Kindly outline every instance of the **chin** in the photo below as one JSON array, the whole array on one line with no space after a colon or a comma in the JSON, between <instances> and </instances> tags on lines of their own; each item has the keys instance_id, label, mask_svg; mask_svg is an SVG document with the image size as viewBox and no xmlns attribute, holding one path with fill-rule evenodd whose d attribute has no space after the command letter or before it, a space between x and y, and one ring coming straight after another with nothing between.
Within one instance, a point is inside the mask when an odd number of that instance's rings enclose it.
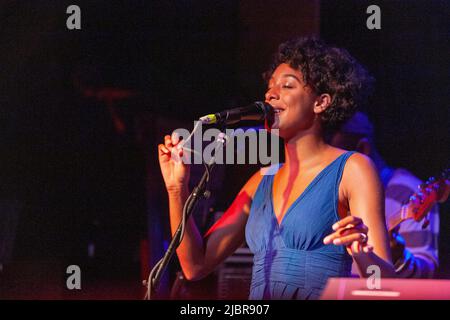
<instances>
[{"instance_id":1,"label":"chin","mask_svg":"<svg viewBox=\"0 0 450 320\"><path fill-rule=\"evenodd\" d=\"M269 117L268 119L267 117L264 123L264 126L267 131L271 132L271 130L278 129L279 131L280 127L280 121L279 117Z\"/></svg>"},{"instance_id":2,"label":"chin","mask_svg":"<svg viewBox=\"0 0 450 320\"><path fill-rule=\"evenodd\" d=\"M264 125L265 129L272 134L273 134L285 140L288 140L297 134L298 128L298 126L291 122L286 119L283 120L285 121L281 121L281 118L276 116L272 118L268 119L265 120Z\"/></svg>"},{"instance_id":3,"label":"chin","mask_svg":"<svg viewBox=\"0 0 450 320\"><path fill-rule=\"evenodd\" d=\"M290 136L287 131L277 126L273 125L270 127L265 124L265 130L266 130L271 134L277 136L282 139L284 139L284 140Z\"/></svg>"}]
</instances>

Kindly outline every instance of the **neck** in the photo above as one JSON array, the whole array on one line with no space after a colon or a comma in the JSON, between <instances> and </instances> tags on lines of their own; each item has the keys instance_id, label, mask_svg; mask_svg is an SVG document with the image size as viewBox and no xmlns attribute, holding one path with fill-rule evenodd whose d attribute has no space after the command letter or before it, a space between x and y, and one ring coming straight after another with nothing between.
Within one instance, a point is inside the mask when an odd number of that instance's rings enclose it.
<instances>
[{"instance_id":1,"label":"neck","mask_svg":"<svg viewBox=\"0 0 450 320\"><path fill-rule=\"evenodd\" d=\"M287 168L294 167L300 169L312 165L321 155L323 150L327 149L327 145L321 135L314 130L310 131L305 131L298 134L285 141L284 145L285 155L285 162L284 167Z\"/></svg>"}]
</instances>

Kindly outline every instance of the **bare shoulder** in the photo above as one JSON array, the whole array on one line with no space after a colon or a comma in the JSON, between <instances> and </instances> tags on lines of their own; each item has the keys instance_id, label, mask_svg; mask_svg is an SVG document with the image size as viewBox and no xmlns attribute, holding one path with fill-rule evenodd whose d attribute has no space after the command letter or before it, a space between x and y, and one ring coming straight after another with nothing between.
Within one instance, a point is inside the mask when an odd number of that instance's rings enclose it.
<instances>
[{"instance_id":1,"label":"bare shoulder","mask_svg":"<svg viewBox=\"0 0 450 320\"><path fill-rule=\"evenodd\" d=\"M345 169L347 169L347 168L352 171L363 171L361 172L376 170L376 168L372 160L367 156L361 153L357 152L356 152L350 156L347 161L347 163Z\"/></svg>"},{"instance_id":2,"label":"bare shoulder","mask_svg":"<svg viewBox=\"0 0 450 320\"><path fill-rule=\"evenodd\" d=\"M345 165L343 174L343 178L347 177L351 177L355 174L362 174L370 172L376 172L376 168L372 160L367 156L361 153L357 152L353 152L347 160ZM328 146L327 155L327 160L326 162L330 163L333 159L337 159L340 156L348 152L348 150L346 150L332 146Z\"/></svg>"},{"instance_id":3,"label":"bare shoulder","mask_svg":"<svg viewBox=\"0 0 450 320\"><path fill-rule=\"evenodd\" d=\"M255 193L263 177L263 175L260 170L258 170L252 175L246 183L241 190L241 192L244 191L248 194L251 199L253 199Z\"/></svg>"},{"instance_id":4,"label":"bare shoulder","mask_svg":"<svg viewBox=\"0 0 450 320\"><path fill-rule=\"evenodd\" d=\"M379 178L376 167L372 160L367 156L361 153L355 152L348 159L343 172L342 179L342 183L345 191L349 192L353 189L365 190L365 186L370 185L376 188L380 186Z\"/></svg>"}]
</instances>

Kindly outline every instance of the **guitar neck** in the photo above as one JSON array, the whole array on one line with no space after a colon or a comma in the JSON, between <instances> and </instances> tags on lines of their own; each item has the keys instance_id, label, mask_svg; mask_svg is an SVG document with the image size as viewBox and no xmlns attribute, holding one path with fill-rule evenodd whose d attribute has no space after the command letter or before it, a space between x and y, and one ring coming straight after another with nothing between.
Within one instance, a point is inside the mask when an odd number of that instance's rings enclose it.
<instances>
[{"instance_id":1,"label":"guitar neck","mask_svg":"<svg viewBox=\"0 0 450 320\"><path fill-rule=\"evenodd\" d=\"M401 206L400 210L385 217L388 231L394 230L393 229L402 222L408 219L413 219L416 221L421 221L428 213L437 202L442 202L446 201L450 194L449 170L448 169L443 172L442 177L437 182L434 178L430 178L425 184L420 186L419 192L413 194L410 198L407 204ZM424 226L426 226L429 220L425 220Z\"/></svg>"},{"instance_id":2,"label":"guitar neck","mask_svg":"<svg viewBox=\"0 0 450 320\"><path fill-rule=\"evenodd\" d=\"M404 205L403 205L400 210L399 210L392 214L388 217L386 217L386 222L388 231L390 231L392 230L398 225L402 222L408 219L407 215L406 215L408 206Z\"/></svg>"}]
</instances>

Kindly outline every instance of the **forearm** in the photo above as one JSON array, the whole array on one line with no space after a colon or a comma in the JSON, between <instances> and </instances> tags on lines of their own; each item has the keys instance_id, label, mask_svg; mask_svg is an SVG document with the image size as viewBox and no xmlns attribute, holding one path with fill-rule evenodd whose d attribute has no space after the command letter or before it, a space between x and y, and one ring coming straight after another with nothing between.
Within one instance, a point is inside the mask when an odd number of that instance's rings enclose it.
<instances>
[{"instance_id":1,"label":"forearm","mask_svg":"<svg viewBox=\"0 0 450 320\"><path fill-rule=\"evenodd\" d=\"M353 258L356 264L359 273L361 277L365 278L370 276L374 273L371 272L370 266L376 266L380 268L381 277L385 278L389 278L396 277L395 269L391 263L383 259L377 255L373 251L368 253L363 253L358 255L354 255Z\"/></svg>"},{"instance_id":2,"label":"forearm","mask_svg":"<svg viewBox=\"0 0 450 320\"><path fill-rule=\"evenodd\" d=\"M183 271L186 278L190 280L203 276L202 271L204 264L204 246L203 239L198 229L192 216L191 215L186 224L183 239L180 245L177 249L177 254ZM171 232L173 237L178 228L182 218L184 204L188 197L188 190L187 187L180 190L172 190L168 192L169 202L170 220Z\"/></svg>"}]
</instances>

